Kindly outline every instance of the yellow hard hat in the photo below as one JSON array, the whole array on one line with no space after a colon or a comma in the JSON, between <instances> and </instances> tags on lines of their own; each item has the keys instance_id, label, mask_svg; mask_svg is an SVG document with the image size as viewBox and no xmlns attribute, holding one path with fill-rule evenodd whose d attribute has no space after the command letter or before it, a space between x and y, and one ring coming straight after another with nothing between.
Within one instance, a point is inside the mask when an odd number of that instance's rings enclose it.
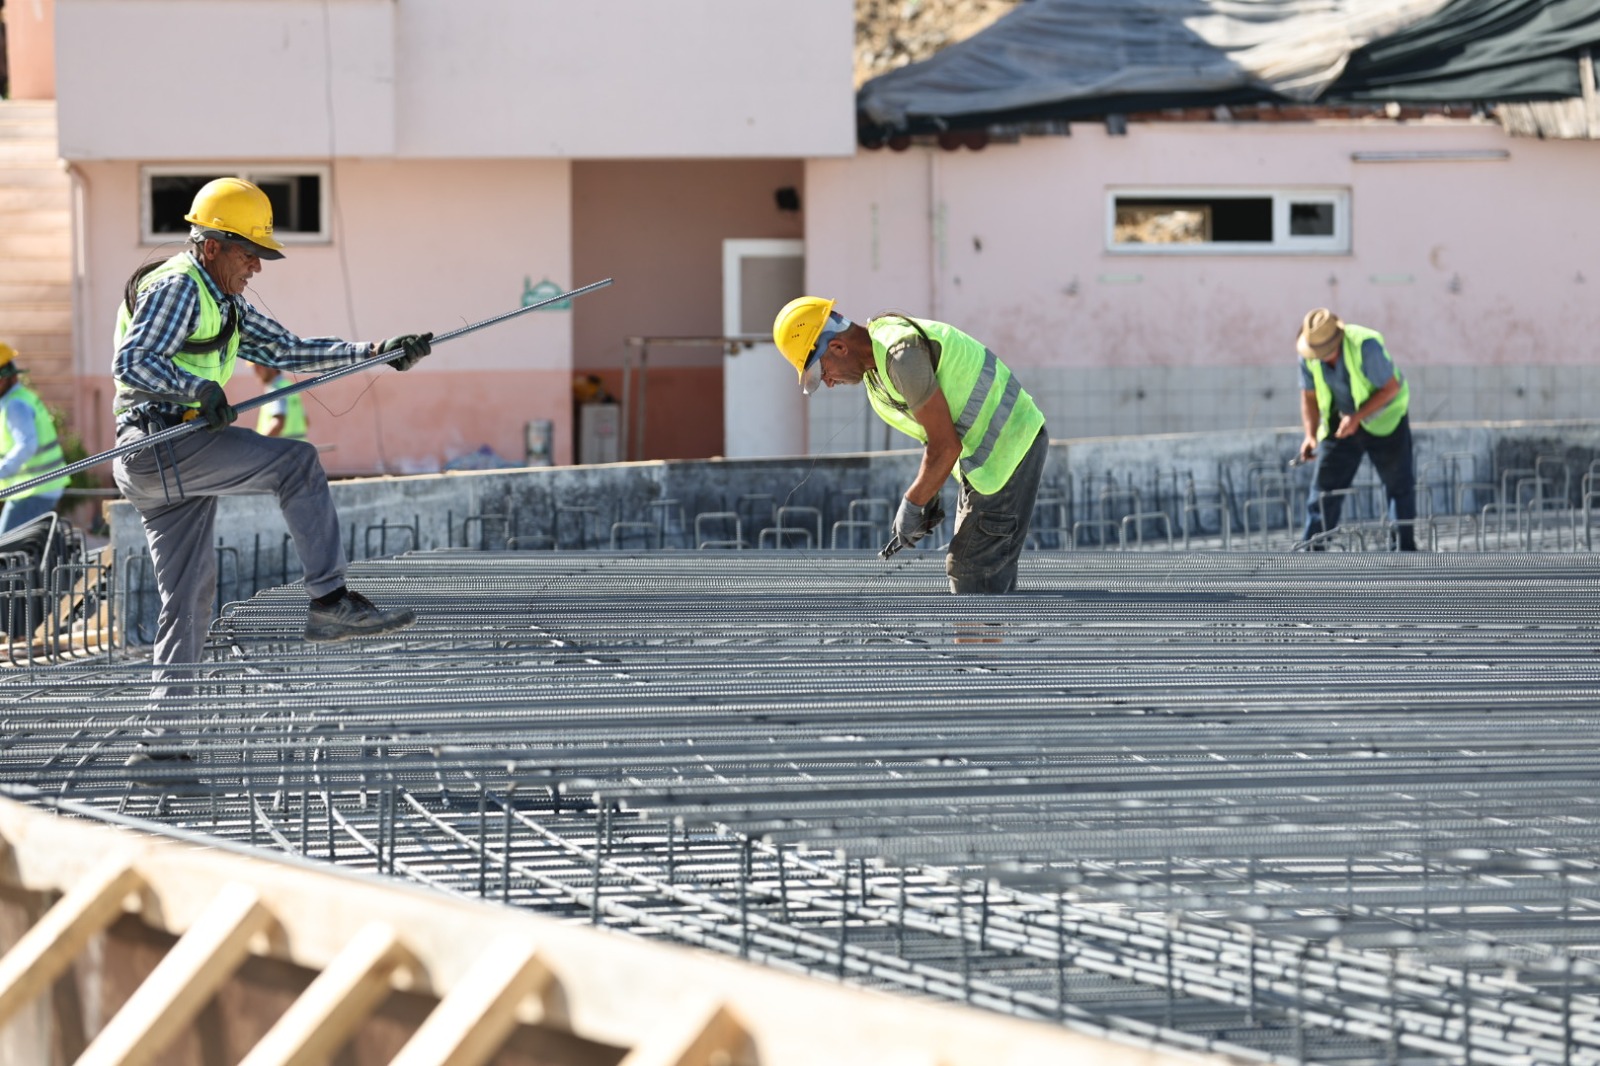
<instances>
[{"instance_id":1,"label":"yellow hard hat","mask_svg":"<svg viewBox=\"0 0 1600 1066\"><path fill-rule=\"evenodd\" d=\"M836 301L820 297L804 296L790 301L779 312L774 321L773 330L774 341L783 357L795 367L803 391L809 395L821 380L816 372L811 375L814 379L807 388L808 369L818 340Z\"/></svg>"},{"instance_id":2,"label":"yellow hard hat","mask_svg":"<svg viewBox=\"0 0 1600 1066\"><path fill-rule=\"evenodd\" d=\"M194 226L238 237L255 254L264 259L283 258L282 245L273 235L273 218L270 200L258 186L241 178L225 177L211 180L196 193L190 212L183 217Z\"/></svg>"},{"instance_id":3,"label":"yellow hard hat","mask_svg":"<svg viewBox=\"0 0 1600 1066\"><path fill-rule=\"evenodd\" d=\"M0 342L0 370L11 368L17 354L16 350L12 347L4 342Z\"/></svg>"}]
</instances>

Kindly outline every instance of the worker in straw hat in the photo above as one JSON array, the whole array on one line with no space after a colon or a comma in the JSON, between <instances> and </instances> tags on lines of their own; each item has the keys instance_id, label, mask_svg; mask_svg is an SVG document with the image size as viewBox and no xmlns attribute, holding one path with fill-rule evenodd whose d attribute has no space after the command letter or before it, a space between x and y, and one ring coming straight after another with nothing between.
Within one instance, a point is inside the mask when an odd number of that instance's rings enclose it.
<instances>
[{"instance_id":1,"label":"worker in straw hat","mask_svg":"<svg viewBox=\"0 0 1600 1066\"><path fill-rule=\"evenodd\" d=\"M62 449L53 417L37 394L21 382L15 348L0 342L0 490L32 479L64 465ZM42 482L24 494L9 497L0 511L0 533L7 532L53 510L71 480L63 476Z\"/></svg>"},{"instance_id":2,"label":"worker in straw hat","mask_svg":"<svg viewBox=\"0 0 1600 1066\"><path fill-rule=\"evenodd\" d=\"M900 502L884 557L918 542L943 523L941 489L952 472L960 483L955 529L945 560L952 593L1008 593L1017 587L1017 562L1026 540L1048 448L1044 416L1009 368L980 342L949 324L891 313L857 324L837 312L833 300L805 295L789 302L776 316L772 335L782 355L797 371L802 392L808 396L821 386L864 384L870 404L885 422L923 444L920 470Z\"/></svg>"},{"instance_id":3,"label":"worker in straw hat","mask_svg":"<svg viewBox=\"0 0 1600 1066\"><path fill-rule=\"evenodd\" d=\"M1408 415L1409 386L1387 351L1382 335L1369 328L1344 322L1328 308L1314 308L1304 316L1297 338L1302 396L1301 415L1305 436L1298 455L1301 461L1317 458L1302 541L1317 548L1316 536L1338 526L1344 497L1340 491L1351 487L1363 458L1369 457L1384 487L1399 550L1416 551L1414 528L1416 509L1413 447Z\"/></svg>"},{"instance_id":4,"label":"worker in straw hat","mask_svg":"<svg viewBox=\"0 0 1600 1066\"><path fill-rule=\"evenodd\" d=\"M266 436L232 425L237 415L223 392L238 359L294 371L335 368L392 350L391 366L404 371L430 352L431 334L403 335L377 344L322 337L301 339L244 299L243 290L265 261L283 258L283 246L274 236L271 204L264 192L249 181L228 177L210 181L199 190L185 219L192 225L187 249L130 277L117 321L113 365L117 440L120 447L198 417L208 430L121 456L112 468L117 485L139 513L145 530L161 600L153 654L160 683L183 675L161 667L199 662L216 592L217 567L213 534L218 496L260 494L276 496L304 570L303 584L310 601L304 635L310 641L331 641L395 631L415 621L411 610L381 608L345 585L346 562L339 522L316 447L304 441ZM168 694L169 685L158 683L156 699Z\"/></svg>"}]
</instances>

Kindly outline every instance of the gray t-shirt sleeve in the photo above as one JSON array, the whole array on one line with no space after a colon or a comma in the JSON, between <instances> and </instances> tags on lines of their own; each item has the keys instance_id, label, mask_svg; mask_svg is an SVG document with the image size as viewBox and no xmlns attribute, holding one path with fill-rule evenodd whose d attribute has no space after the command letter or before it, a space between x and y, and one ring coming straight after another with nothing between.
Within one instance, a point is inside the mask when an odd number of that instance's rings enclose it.
<instances>
[{"instance_id":1,"label":"gray t-shirt sleeve","mask_svg":"<svg viewBox=\"0 0 1600 1066\"><path fill-rule=\"evenodd\" d=\"M891 385L906 399L909 407L914 411L928 401L938 388L938 382L929 352L919 339L895 342L887 351L886 366Z\"/></svg>"},{"instance_id":2,"label":"gray t-shirt sleeve","mask_svg":"<svg viewBox=\"0 0 1600 1066\"><path fill-rule=\"evenodd\" d=\"M1394 375L1392 362L1382 343L1375 339L1369 338L1362 343L1362 373L1375 389L1384 386Z\"/></svg>"}]
</instances>

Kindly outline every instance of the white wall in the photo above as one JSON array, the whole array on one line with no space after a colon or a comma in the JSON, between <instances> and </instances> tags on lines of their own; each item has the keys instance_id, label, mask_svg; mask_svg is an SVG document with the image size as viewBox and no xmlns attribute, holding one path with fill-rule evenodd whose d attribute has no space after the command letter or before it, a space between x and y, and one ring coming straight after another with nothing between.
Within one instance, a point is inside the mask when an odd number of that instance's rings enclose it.
<instances>
[{"instance_id":1,"label":"white wall","mask_svg":"<svg viewBox=\"0 0 1600 1066\"><path fill-rule=\"evenodd\" d=\"M1320 304L1385 333L1397 360L1413 379L1413 410L1423 419L1581 417L1596 385L1592 349L1600 328L1600 216L1592 208L1592 177L1600 166L1600 144L1512 140L1490 124L1132 124L1127 136L1111 137L1097 124L1074 125L1071 137L1031 138L974 151L863 152L851 160L812 160L807 167L807 286L858 318L892 308L948 320L983 340L1015 369L1047 410L1053 436L1288 425L1298 422L1293 334L1304 311ZM1345 186L1351 189L1353 247L1347 255L1162 256L1107 252L1105 246L1106 190L1123 185L1214 186ZM1475 150L1507 149L1503 162L1362 163L1351 159L1354 151ZM813 404L812 446L835 435L851 449L862 434L842 427L861 417L854 401L828 396Z\"/></svg>"},{"instance_id":2,"label":"white wall","mask_svg":"<svg viewBox=\"0 0 1600 1066\"><path fill-rule=\"evenodd\" d=\"M396 22L399 6L392 0L61 0L57 4L57 89L61 155L74 160L329 157L340 155L390 155L395 150Z\"/></svg>"},{"instance_id":3,"label":"white wall","mask_svg":"<svg viewBox=\"0 0 1600 1066\"><path fill-rule=\"evenodd\" d=\"M853 8L849 0L806 0L802 17L788 0L408 0L60 0L57 11L57 83L63 156L78 160L400 156L410 158L669 158L845 155L855 146L852 77Z\"/></svg>"}]
</instances>

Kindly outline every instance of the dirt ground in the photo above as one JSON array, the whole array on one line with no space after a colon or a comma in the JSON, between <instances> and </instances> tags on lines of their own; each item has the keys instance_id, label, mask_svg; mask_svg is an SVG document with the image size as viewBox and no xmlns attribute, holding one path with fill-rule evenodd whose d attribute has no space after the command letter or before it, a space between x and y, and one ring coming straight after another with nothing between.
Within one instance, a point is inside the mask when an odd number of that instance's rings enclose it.
<instances>
[{"instance_id":1,"label":"dirt ground","mask_svg":"<svg viewBox=\"0 0 1600 1066\"><path fill-rule=\"evenodd\" d=\"M855 82L857 87L870 78L929 56L946 46L971 36L1011 10L1021 0L856 0Z\"/></svg>"}]
</instances>

